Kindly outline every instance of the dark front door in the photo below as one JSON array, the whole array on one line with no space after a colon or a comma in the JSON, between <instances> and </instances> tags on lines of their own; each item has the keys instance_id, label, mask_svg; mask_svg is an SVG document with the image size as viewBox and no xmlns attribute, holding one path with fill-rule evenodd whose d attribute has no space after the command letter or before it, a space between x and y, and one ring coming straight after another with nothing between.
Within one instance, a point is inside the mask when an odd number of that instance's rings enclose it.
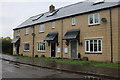
<instances>
[{"instance_id":1,"label":"dark front door","mask_svg":"<svg viewBox=\"0 0 120 80\"><path fill-rule=\"evenodd\" d=\"M19 44L17 44L16 47L16 53L19 54Z\"/></svg>"},{"instance_id":2,"label":"dark front door","mask_svg":"<svg viewBox=\"0 0 120 80\"><path fill-rule=\"evenodd\" d=\"M56 49L56 43L55 42L51 42L51 57L55 57Z\"/></svg>"},{"instance_id":3,"label":"dark front door","mask_svg":"<svg viewBox=\"0 0 120 80\"><path fill-rule=\"evenodd\" d=\"M77 58L77 41L71 41L71 58Z\"/></svg>"}]
</instances>

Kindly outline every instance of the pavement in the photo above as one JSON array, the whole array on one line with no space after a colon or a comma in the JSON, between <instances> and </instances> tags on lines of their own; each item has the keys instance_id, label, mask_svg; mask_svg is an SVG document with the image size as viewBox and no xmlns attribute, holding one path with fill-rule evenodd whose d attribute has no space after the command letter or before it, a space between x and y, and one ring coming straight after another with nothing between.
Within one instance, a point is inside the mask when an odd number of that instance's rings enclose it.
<instances>
[{"instance_id":1,"label":"pavement","mask_svg":"<svg viewBox=\"0 0 120 80\"><path fill-rule=\"evenodd\" d=\"M105 78L113 80L118 80L119 76L119 70L117 69L105 68L99 67L87 66L83 66L71 64L64 64L58 63L51 61L52 62L42 61L32 59L20 58L14 56L6 55L5 55L0 54L1 55L2 55L2 59L8 61L10 61L16 63L28 65L33 66L44 68L49 69L61 71L73 73L75 73L83 75L87 75L99 77Z\"/></svg>"},{"instance_id":2,"label":"pavement","mask_svg":"<svg viewBox=\"0 0 120 80\"><path fill-rule=\"evenodd\" d=\"M3 60L2 63L2 68L3 66L2 71L2 78L79 78L79 79L83 77L81 75L68 73L58 71L46 69L34 67L25 65L15 65L14 63L6 61Z\"/></svg>"}]
</instances>

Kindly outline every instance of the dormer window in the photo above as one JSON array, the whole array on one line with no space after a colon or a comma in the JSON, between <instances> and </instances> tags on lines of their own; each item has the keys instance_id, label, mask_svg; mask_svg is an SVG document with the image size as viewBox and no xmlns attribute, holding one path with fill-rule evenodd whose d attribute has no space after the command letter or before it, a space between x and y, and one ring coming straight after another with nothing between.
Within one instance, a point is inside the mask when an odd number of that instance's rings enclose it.
<instances>
[{"instance_id":1,"label":"dormer window","mask_svg":"<svg viewBox=\"0 0 120 80\"><path fill-rule=\"evenodd\" d=\"M72 25L76 25L76 18L74 16L72 19Z\"/></svg>"},{"instance_id":2,"label":"dormer window","mask_svg":"<svg viewBox=\"0 0 120 80\"><path fill-rule=\"evenodd\" d=\"M91 25L100 24L100 18L99 13L94 13L96 14L90 14L88 17L88 24Z\"/></svg>"}]
</instances>

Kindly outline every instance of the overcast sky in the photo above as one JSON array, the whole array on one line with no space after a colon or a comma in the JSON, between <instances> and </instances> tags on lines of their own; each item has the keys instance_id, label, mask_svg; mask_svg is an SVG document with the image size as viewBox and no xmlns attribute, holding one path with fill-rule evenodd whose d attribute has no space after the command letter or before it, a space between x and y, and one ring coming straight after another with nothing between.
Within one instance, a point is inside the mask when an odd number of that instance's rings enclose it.
<instances>
[{"instance_id":1,"label":"overcast sky","mask_svg":"<svg viewBox=\"0 0 120 80\"><path fill-rule=\"evenodd\" d=\"M70 4L76 3L84 0L63 0L65 1L61 0L0 0L0 36L4 37L8 36L12 38L13 38L13 28L17 27L20 24L30 17L41 13L47 12L49 10L49 6L52 4L56 6L56 8L58 8L69 5Z\"/></svg>"}]
</instances>

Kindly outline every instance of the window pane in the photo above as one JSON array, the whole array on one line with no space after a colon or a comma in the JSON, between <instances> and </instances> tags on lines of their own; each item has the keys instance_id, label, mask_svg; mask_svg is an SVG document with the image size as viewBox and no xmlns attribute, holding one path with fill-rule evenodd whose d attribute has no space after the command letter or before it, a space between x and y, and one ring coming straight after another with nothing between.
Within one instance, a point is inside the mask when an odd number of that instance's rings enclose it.
<instances>
[{"instance_id":1,"label":"window pane","mask_svg":"<svg viewBox=\"0 0 120 80\"><path fill-rule=\"evenodd\" d=\"M97 40L94 40L94 51L97 51Z\"/></svg>"},{"instance_id":2,"label":"window pane","mask_svg":"<svg viewBox=\"0 0 120 80\"><path fill-rule=\"evenodd\" d=\"M90 52L93 52L93 40L90 40Z\"/></svg>"},{"instance_id":3,"label":"window pane","mask_svg":"<svg viewBox=\"0 0 120 80\"><path fill-rule=\"evenodd\" d=\"M52 28L55 28L55 22L52 22Z\"/></svg>"},{"instance_id":4,"label":"window pane","mask_svg":"<svg viewBox=\"0 0 120 80\"><path fill-rule=\"evenodd\" d=\"M101 42L101 40L99 40L98 43L98 49L99 47L98 51L101 51L101 45L102 47Z\"/></svg>"},{"instance_id":5,"label":"window pane","mask_svg":"<svg viewBox=\"0 0 120 80\"><path fill-rule=\"evenodd\" d=\"M29 34L29 28L26 28L25 30L25 34Z\"/></svg>"},{"instance_id":6,"label":"window pane","mask_svg":"<svg viewBox=\"0 0 120 80\"><path fill-rule=\"evenodd\" d=\"M38 46L39 50L40 51L44 51L45 49L45 43L39 42L39 48Z\"/></svg>"},{"instance_id":7,"label":"window pane","mask_svg":"<svg viewBox=\"0 0 120 80\"><path fill-rule=\"evenodd\" d=\"M99 16L97 12L95 15L94 13L94 19L95 17L94 21L95 19L95 23L99 23Z\"/></svg>"},{"instance_id":8,"label":"window pane","mask_svg":"<svg viewBox=\"0 0 120 80\"><path fill-rule=\"evenodd\" d=\"M89 41L86 41L86 51L89 51Z\"/></svg>"},{"instance_id":9,"label":"window pane","mask_svg":"<svg viewBox=\"0 0 120 80\"><path fill-rule=\"evenodd\" d=\"M44 24L43 24L41 25L40 26L40 32L44 32Z\"/></svg>"},{"instance_id":10,"label":"window pane","mask_svg":"<svg viewBox=\"0 0 120 80\"><path fill-rule=\"evenodd\" d=\"M42 50L42 44L40 42L40 50Z\"/></svg>"},{"instance_id":11,"label":"window pane","mask_svg":"<svg viewBox=\"0 0 120 80\"><path fill-rule=\"evenodd\" d=\"M43 50L43 43L41 43L41 50Z\"/></svg>"},{"instance_id":12,"label":"window pane","mask_svg":"<svg viewBox=\"0 0 120 80\"><path fill-rule=\"evenodd\" d=\"M91 15L90 14L89 19L90 24L93 24L93 15Z\"/></svg>"},{"instance_id":13,"label":"window pane","mask_svg":"<svg viewBox=\"0 0 120 80\"><path fill-rule=\"evenodd\" d=\"M45 43L43 43L43 50L45 50Z\"/></svg>"},{"instance_id":14,"label":"window pane","mask_svg":"<svg viewBox=\"0 0 120 80\"><path fill-rule=\"evenodd\" d=\"M72 25L75 25L76 23L76 19L74 18L72 18Z\"/></svg>"},{"instance_id":15,"label":"window pane","mask_svg":"<svg viewBox=\"0 0 120 80\"><path fill-rule=\"evenodd\" d=\"M29 44L24 44L24 50L29 50Z\"/></svg>"},{"instance_id":16,"label":"window pane","mask_svg":"<svg viewBox=\"0 0 120 80\"><path fill-rule=\"evenodd\" d=\"M40 44L38 42L38 50L40 50Z\"/></svg>"}]
</instances>

